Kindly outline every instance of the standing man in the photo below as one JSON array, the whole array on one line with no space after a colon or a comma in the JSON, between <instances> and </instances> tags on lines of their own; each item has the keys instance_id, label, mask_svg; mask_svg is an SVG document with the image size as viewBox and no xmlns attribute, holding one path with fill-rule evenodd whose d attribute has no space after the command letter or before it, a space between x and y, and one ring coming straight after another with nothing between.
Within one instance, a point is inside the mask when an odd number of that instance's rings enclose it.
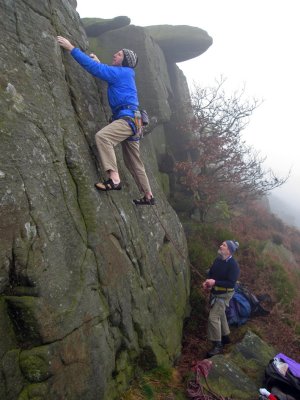
<instances>
[{"instance_id":1,"label":"standing man","mask_svg":"<svg viewBox=\"0 0 300 400\"><path fill-rule=\"evenodd\" d=\"M202 285L205 291L210 292L210 309L208 321L208 339L213 342L213 348L207 353L208 357L221 353L224 344L228 344L230 341L229 336L230 332L225 312L234 293L234 287L239 276L240 270L238 263L233 257L234 252L238 249L239 243L232 240L225 240L220 246L218 252L218 256L213 263L208 273L208 279L205 280Z\"/></svg>"},{"instance_id":2,"label":"standing man","mask_svg":"<svg viewBox=\"0 0 300 400\"><path fill-rule=\"evenodd\" d=\"M118 143L122 143L123 158L126 166L133 177L139 189L144 196L140 199L133 201L135 205L154 205L155 203L143 163L140 156L139 144L141 131L141 122L139 110L139 104L135 80L135 75L134 68L136 67L138 60L136 53L128 49L123 49L114 54L113 59L112 66L102 64L98 58L92 53L89 57L79 49L72 45L69 40L59 35L57 39L60 46L69 51L73 58L86 70L91 74L96 77L107 82L108 86L107 93L109 103L112 113L111 123L96 133L95 138L98 151L103 167L107 173L108 177L107 181L95 183L95 187L100 191L121 190L122 186L118 170L114 148Z\"/></svg>"}]
</instances>

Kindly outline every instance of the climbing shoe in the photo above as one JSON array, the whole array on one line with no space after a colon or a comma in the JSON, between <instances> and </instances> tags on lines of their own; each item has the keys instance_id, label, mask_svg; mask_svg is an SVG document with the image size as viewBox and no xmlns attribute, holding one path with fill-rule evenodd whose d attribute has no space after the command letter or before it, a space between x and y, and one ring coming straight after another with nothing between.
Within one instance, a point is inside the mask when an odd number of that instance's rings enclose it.
<instances>
[{"instance_id":1,"label":"climbing shoe","mask_svg":"<svg viewBox=\"0 0 300 400\"><path fill-rule=\"evenodd\" d=\"M146 196L142 197L144 198L139 199L135 199L134 198L133 203L138 206L143 205L155 205L155 201L154 197L152 197L149 199L146 198Z\"/></svg>"},{"instance_id":2,"label":"climbing shoe","mask_svg":"<svg viewBox=\"0 0 300 400\"><path fill-rule=\"evenodd\" d=\"M112 179L108 179L102 183L96 183L95 186L98 190L104 191L117 190L121 190L122 187L121 182L117 183L117 184L112 181Z\"/></svg>"}]
</instances>

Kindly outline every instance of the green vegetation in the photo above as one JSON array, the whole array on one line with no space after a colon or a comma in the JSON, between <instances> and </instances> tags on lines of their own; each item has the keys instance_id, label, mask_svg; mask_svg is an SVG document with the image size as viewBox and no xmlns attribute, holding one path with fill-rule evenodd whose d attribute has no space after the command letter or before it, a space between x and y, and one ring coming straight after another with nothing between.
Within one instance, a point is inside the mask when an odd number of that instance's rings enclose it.
<instances>
[{"instance_id":1,"label":"green vegetation","mask_svg":"<svg viewBox=\"0 0 300 400\"><path fill-rule=\"evenodd\" d=\"M276 262L271 262L270 267L271 271L270 278L272 284L274 288L277 299L285 306L290 306L291 302L295 299L296 292L296 288L291 282L288 276L286 271L282 265Z\"/></svg>"},{"instance_id":2,"label":"green vegetation","mask_svg":"<svg viewBox=\"0 0 300 400\"><path fill-rule=\"evenodd\" d=\"M22 391L18 397L18 400L38 400L47 398L47 393L49 389L47 383L37 383L33 384L30 384L26 386L25 387Z\"/></svg>"},{"instance_id":3,"label":"green vegetation","mask_svg":"<svg viewBox=\"0 0 300 400\"><path fill-rule=\"evenodd\" d=\"M240 241L240 247L236 255L241 268L241 281L251 291L255 294L268 294L272 300L269 306L272 310L271 316L260 319L253 318L244 326L231 328L231 337L232 343L227 349L230 353L234 348L234 344L240 342L249 329L279 351L283 351L289 356L295 359L300 356L300 325L299 320L300 316L298 288L300 281L300 270L290 264L293 256L298 263L300 259L300 233L276 221L275 217L269 214L267 210L248 205L247 211L240 210L233 215L229 223L222 225L201 223L191 219L185 214L181 214L181 221L186 232L189 255L192 266L192 272L190 303L191 309L189 317L185 322L184 329L185 341L190 340L192 344L183 350L185 363L189 358L189 351L191 360L195 360L195 346L200 346L199 355L201 356L202 347L199 341L199 333L205 329L207 316L206 303L207 299L201 288L201 279L195 270L204 277L207 270L216 256L217 249L221 242L228 239L234 239ZM180 375L177 369L159 367L148 371L138 376L129 390L123 395L122 400L145 400L186 399L184 383L190 377L191 369ZM256 377L256 367L254 359L245 364L241 359L241 364L249 377ZM269 328L275 323L276 329ZM221 382L222 389L226 382ZM266 359L272 357L267 354ZM162 254L167 257L167 252Z\"/></svg>"},{"instance_id":4,"label":"green vegetation","mask_svg":"<svg viewBox=\"0 0 300 400\"><path fill-rule=\"evenodd\" d=\"M216 251L220 243L221 243L228 238L230 238L234 235L226 228L215 227L214 225L195 223L197 222L189 222L185 224L185 229L187 233L189 255L192 265L196 266L204 274L216 256Z\"/></svg>"},{"instance_id":5,"label":"green vegetation","mask_svg":"<svg viewBox=\"0 0 300 400\"><path fill-rule=\"evenodd\" d=\"M121 398L121 400L164 400L170 396L170 398L178 400L185 400L184 389L180 383L180 380L178 374L174 369L163 366L160 366L156 368L146 372L139 376L129 390L125 392Z\"/></svg>"}]
</instances>

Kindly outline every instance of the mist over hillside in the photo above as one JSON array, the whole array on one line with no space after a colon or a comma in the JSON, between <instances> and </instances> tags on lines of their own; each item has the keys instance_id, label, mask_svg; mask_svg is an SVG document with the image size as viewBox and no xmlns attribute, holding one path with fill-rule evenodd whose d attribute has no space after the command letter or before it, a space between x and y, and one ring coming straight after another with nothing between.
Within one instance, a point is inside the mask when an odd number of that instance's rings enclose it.
<instances>
[{"instance_id":1,"label":"mist over hillside","mask_svg":"<svg viewBox=\"0 0 300 400\"><path fill-rule=\"evenodd\" d=\"M296 229L300 229L300 207L296 207L288 202L288 200L284 200L278 196L271 193L268 197L271 212L272 212L278 216L282 221L291 226L298 228Z\"/></svg>"}]
</instances>

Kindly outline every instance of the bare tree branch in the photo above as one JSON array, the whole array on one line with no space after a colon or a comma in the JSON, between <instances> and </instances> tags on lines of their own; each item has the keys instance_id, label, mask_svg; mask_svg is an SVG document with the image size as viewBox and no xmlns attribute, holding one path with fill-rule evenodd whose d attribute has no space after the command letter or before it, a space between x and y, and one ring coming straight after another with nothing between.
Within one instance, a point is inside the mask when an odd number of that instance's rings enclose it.
<instances>
[{"instance_id":1,"label":"bare tree branch","mask_svg":"<svg viewBox=\"0 0 300 400\"><path fill-rule=\"evenodd\" d=\"M197 206L204 220L210 207L221 201L225 201L230 206L261 197L275 188L284 184L290 176L290 172L284 177L277 177L271 169L264 170L263 165L265 159L254 149L246 144L242 137L242 132L247 126L254 111L262 103L256 99L244 100L245 91L235 92L230 96L226 95L223 87L226 81L222 76L213 88L202 88L196 85L191 96L193 112L193 118L186 128L191 138L187 146L192 155L191 160L178 162L176 168L182 185L186 187L193 195Z\"/></svg>"}]
</instances>

